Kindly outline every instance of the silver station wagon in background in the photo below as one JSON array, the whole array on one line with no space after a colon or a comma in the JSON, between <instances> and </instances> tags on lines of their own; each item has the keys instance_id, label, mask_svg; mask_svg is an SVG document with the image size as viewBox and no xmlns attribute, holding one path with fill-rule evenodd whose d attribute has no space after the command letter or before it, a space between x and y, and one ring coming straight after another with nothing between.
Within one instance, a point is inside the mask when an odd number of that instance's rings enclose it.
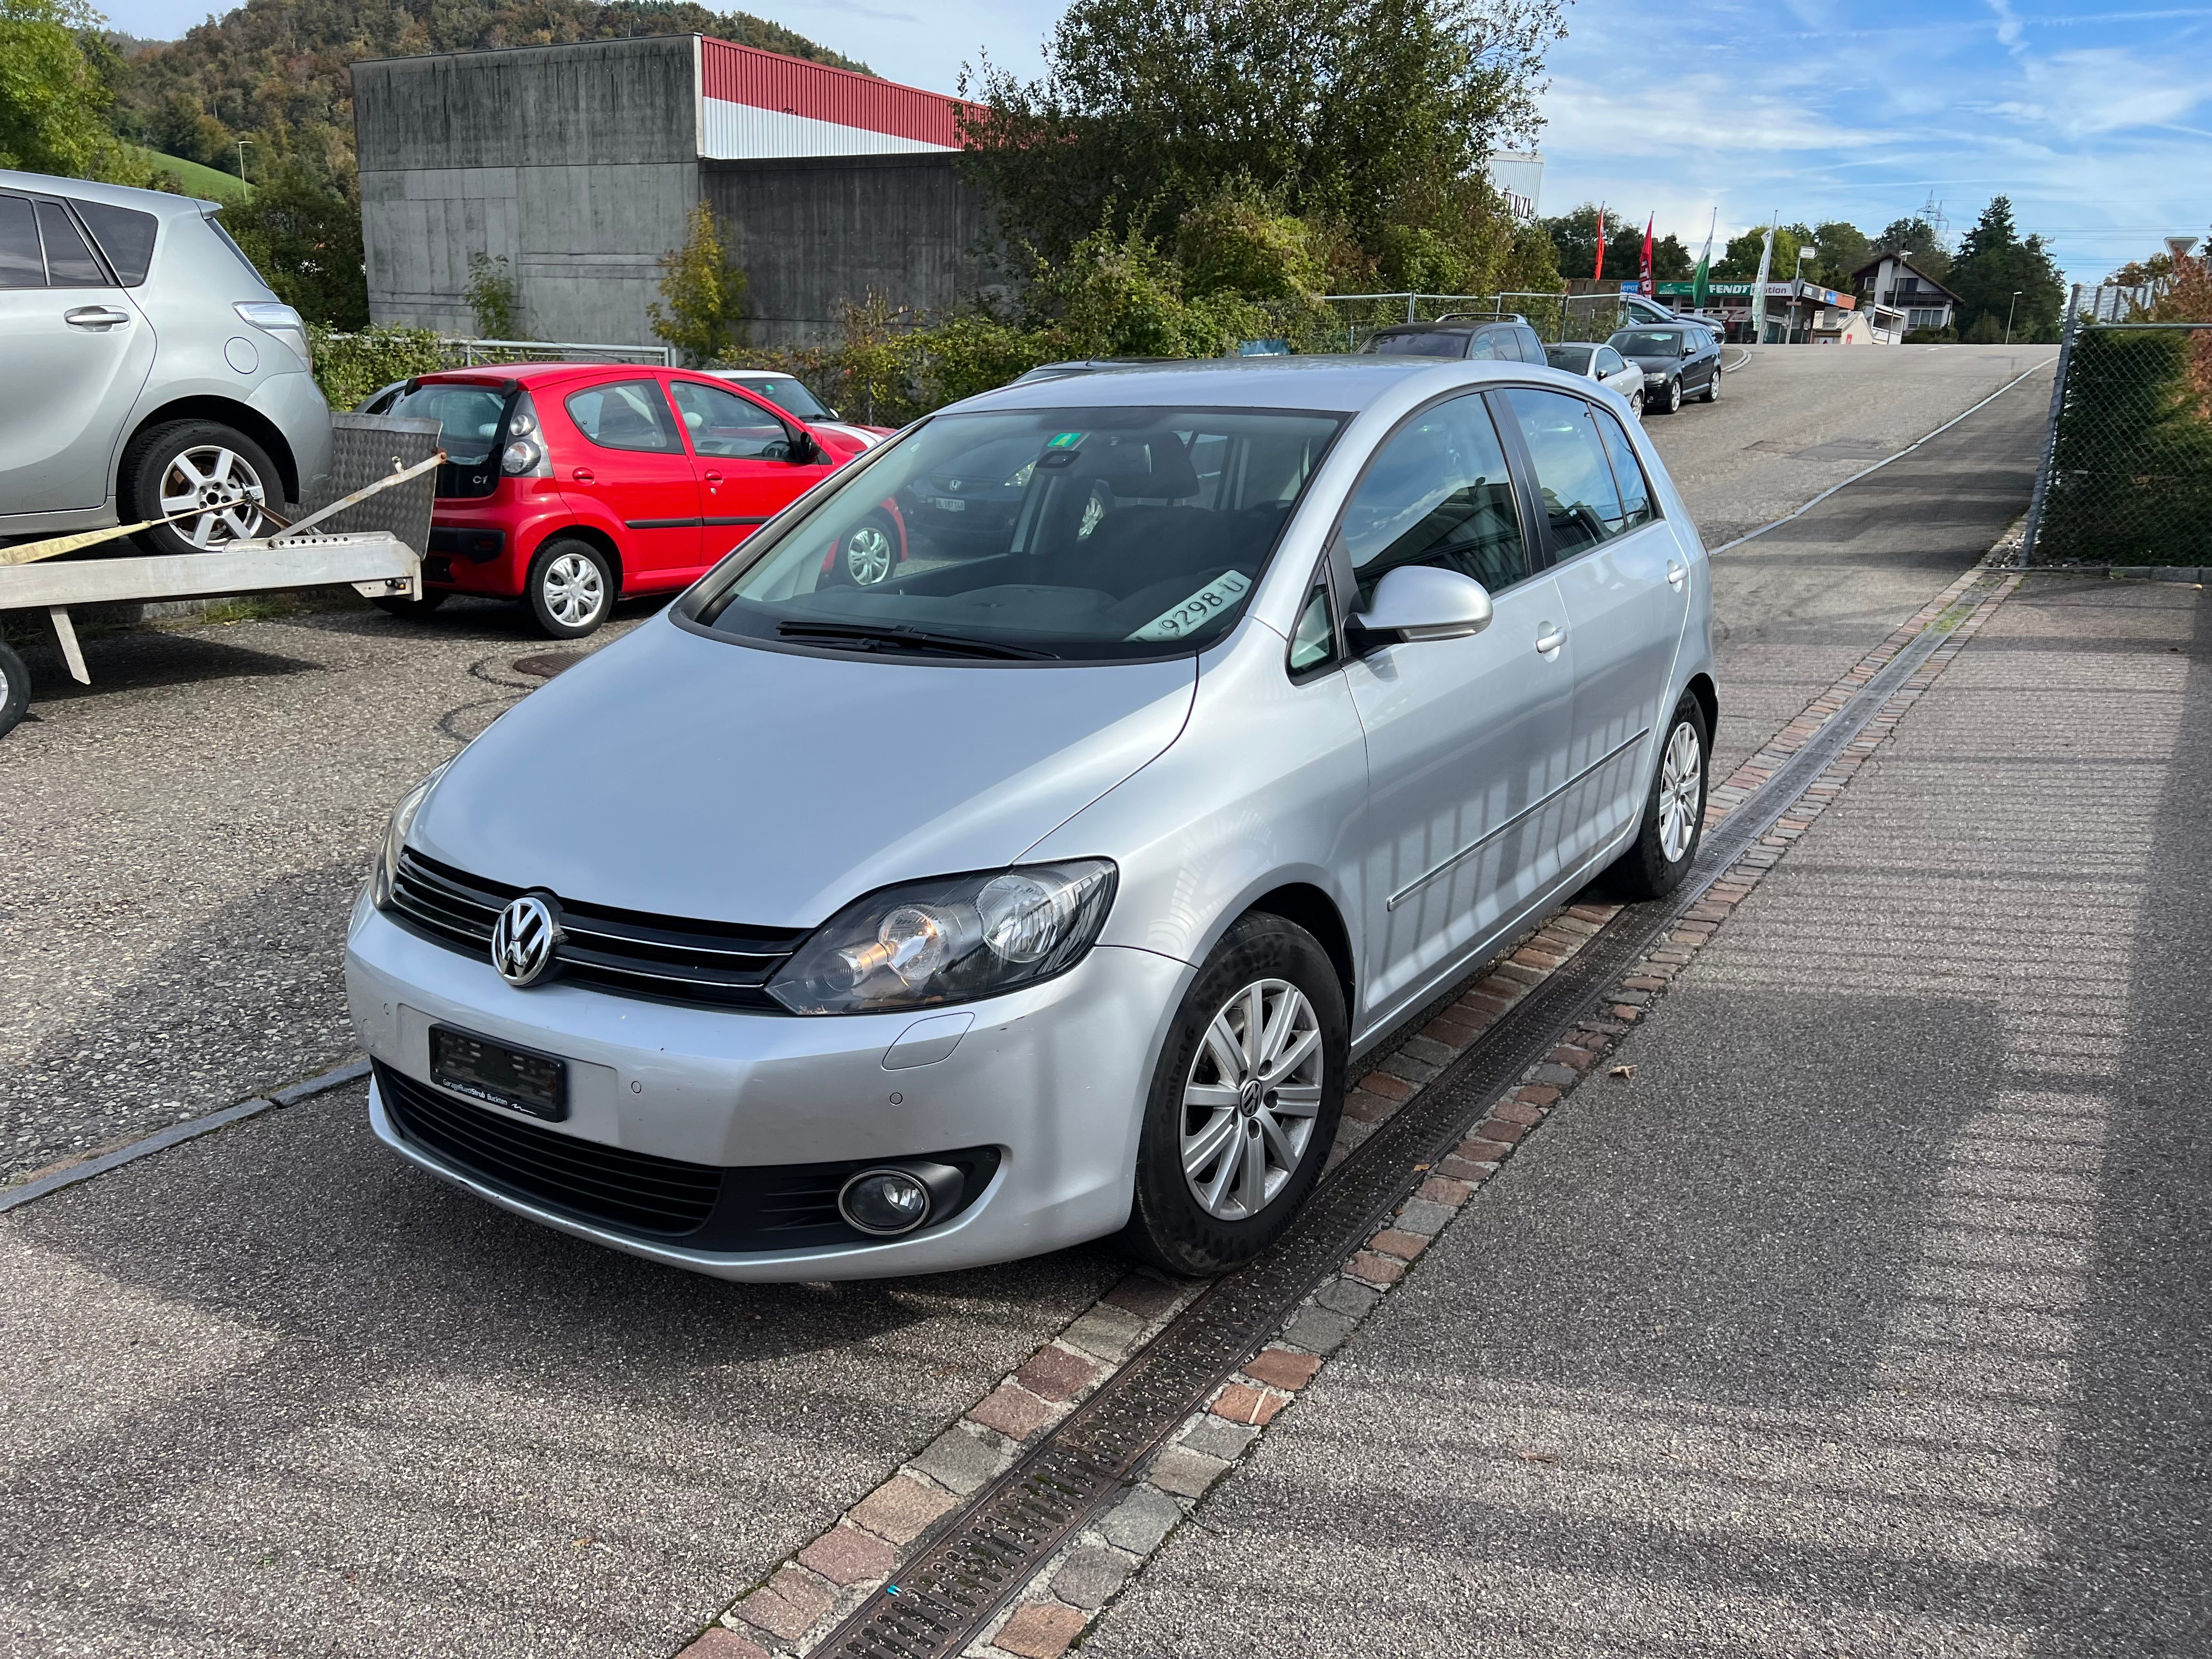
<instances>
[{"instance_id":1,"label":"silver station wagon in background","mask_svg":"<svg viewBox=\"0 0 2212 1659\"><path fill-rule=\"evenodd\" d=\"M1336 1131L1348 1063L1515 932L1601 872L1625 895L1666 893L1697 852L1714 708L1708 565L1698 533L1641 429L1596 386L1532 363L1370 356L1257 360L1111 370L1007 387L932 416L816 486L664 612L521 702L398 805L349 927L349 1005L374 1063L373 1127L398 1153L501 1206L605 1245L732 1279L818 1279L963 1268L1115 1235L1139 1256L1183 1273L1218 1273L1265 1249L1311 1190ZM1015 492L990 534L915 539L894 576L856 587L831 556L854 522L971 471Z\"/></svg>"},{"instance_id":2,"label":"silver station wagon in background","mask_svg":"<svg viewBox=\"0 0 2212 1659\"><path fill-rule=\"evenodd\" d=\"M149 554L193 553L272 531L269 512L301 499L330 471L329 410L309 371L307 334L298 312L280 301L216 219L216 205L158 192L0 170L0 356L12 394L0 402L0 535L27 537L167 519L137 539Z\"/></svg>"}]
</instances>

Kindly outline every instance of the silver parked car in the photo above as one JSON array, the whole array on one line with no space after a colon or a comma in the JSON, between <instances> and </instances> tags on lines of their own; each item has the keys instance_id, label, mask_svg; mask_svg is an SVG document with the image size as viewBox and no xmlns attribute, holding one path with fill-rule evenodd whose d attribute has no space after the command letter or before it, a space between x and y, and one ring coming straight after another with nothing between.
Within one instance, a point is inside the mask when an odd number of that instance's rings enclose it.
<instances>
[{"instance_id":1,"label":"silver parked car","mask_svg":"<svg viewBox=\"0 0 2212 1659\"><path fill-rule=\"evenodd\" d=\"M812 1279L934 1271L1002 1261L1118 1233L1138 1255L1185 1273L1221 1271L1265 1248L1310 1193L1336 1132L1347 1065L1516 931L1604 871L1627 894L1661 895L1682 878L1698 847L1714 705L1708 564L1697 532L1642 430L1590 384L1530 363L1376 357L1252 359L1119 370L1007 387L931 416L816 486L664 612L521 702L398 806L350 923L346 969L353 1018L374 1061L374 1133L422 1167L547 1225L656 1260L734 1279ZM853 523L949 475L1000 477L1006 447L1022 447L1018 501L991 535L920 544L896 576L856 587L831 556Z\"/></svg>"},{"instance_id":2,"label":"silver parked car","mask_svg":"<svg viewBox=\"0 0 2212 1659\"><path fill-rule=\"evenodd\" d=\"M149 553L194 553L270 531L270 510L299 500L330 471L330 412L309 371L307 330L297 311L281 302L216 220L217 205L163 193L0 170L0 354L14 394L0 403L0 535L31 536L164 519L138 538Z\"/></svg>"},{"instance_id":3,"label":"silver parked car","mask_svg":"<svg viewBox=\"0 0 2212 1659\"><path fill-rule=\"evenodd\" d=\"M1595 380L1618 392L1627 402L1632 413L1640 418L1643 411L1644 372L1628 362L1610 344L1583 342L1550 344L1545 348L1548 363L1565 373Z\"/></svg>"}]
</instances>

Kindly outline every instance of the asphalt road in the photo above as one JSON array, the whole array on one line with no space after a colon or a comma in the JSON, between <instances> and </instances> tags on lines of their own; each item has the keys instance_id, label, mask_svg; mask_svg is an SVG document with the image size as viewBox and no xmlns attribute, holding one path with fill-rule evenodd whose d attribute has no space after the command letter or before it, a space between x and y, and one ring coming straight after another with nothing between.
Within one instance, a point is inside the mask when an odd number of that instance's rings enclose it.
<instances>
[{"instance_id":1,"label":"asphalt road","mask_svg":"<svg viewBox=\"0 0 2212 1659\"><path fill-rule=\"evenodd\" d=\"M2212 940L2204 792L2212 786L2212 612L2196 590L2037 580L1996 617L1618 1053L1633 1079L1586 1084L1522 1151L1094 1632L1084 1651L1107 1659L1192 1659L1242 1650L1373 1656L2179 1656L2212 1648L2212 1140L2203 1080L2212 1043L2201 967Z\"/></svg>"},{"instance_id":2,"label":"asphalt road","mask_svg":"<svg viewBox=\"0 0 2212 1659\"><path fill-rule=\"evenodd\" d=\"M352 1089L228 1130L0 1218L0 1632L26 1653L662 1654L938 1430L1117 1271L1101 1250L950 1279L829 1291L738 1288L642 1267L493 1213L378 1152ZM358 610L92 641L95 686L75 691L42 660L38 719L0 744L0 841L12 849L0 927L0 1180L315 1073L349 1053L337 964L343 915L390 801L534 684L510 664L545 648L506 607L454 605L419 625ZM1892 496L1884 523L1803 546L1764 537L1720 580L1725 698L1817 689L1983 550L2023 501L2016 431L1978 448L1934 446L1880 477L1927 465L1925 493ZM1858 374L1759 363L1733 379L1719 410L1686 410L1661 439L1689 475L1791 507L1835 479L1787 453L1733 454L1718 422L1750 417L1801 436L1810 405L1868 401ZM1991 389L1938 355L1881 354L1917 386L1883 404L1930 428ZM1903 532L2002 463L2015 470L1936 556Z\"/></svg>"}]
</instances>

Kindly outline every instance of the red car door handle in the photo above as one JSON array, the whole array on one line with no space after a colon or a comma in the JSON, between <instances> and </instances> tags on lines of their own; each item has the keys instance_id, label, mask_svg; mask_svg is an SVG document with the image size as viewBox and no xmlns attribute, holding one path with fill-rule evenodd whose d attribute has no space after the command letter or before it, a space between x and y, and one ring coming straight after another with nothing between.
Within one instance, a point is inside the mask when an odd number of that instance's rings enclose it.
<instances>
[{"instance_id":1,"label":"red car door handle","mask_svg":"<svg viewBox=\"0 0 2212 1659\"><path fill-rule=\"evenodd\" d=\"M577 467L572 471L572 477L575 482L581 483L589 483L594 482L594 474L589 468Z\"/></svg>"},{"instance_id":2,"label":"red car door handle","mask_svg":"<svg viewBox=\"0 0 2212 1659\"><path fill-rule=\"evenodd\" d=\"M710 485L718 485L722 480L723 475L717 471L708 471L703 475L705 482Z\"/></svg>"}]
</instances>

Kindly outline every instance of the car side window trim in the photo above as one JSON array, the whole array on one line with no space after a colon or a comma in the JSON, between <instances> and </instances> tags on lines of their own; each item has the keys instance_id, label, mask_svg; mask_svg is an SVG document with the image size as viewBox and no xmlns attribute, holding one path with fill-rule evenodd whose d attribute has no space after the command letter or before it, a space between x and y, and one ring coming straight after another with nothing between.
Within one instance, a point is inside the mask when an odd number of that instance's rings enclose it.
<instances>
[{"instance_id":1,"label":"car side window trim","mask_svg":"<svg viewBox=\"0 0 2212 1659\"><path fill-rule=\"evenodd\" d=\"M1542 564L1532 566L1532 572L1558 569L1666 520L1658 493L1650 484L1648 471L1644 475L1645 493L1649 499L1651 516L1645 522L1592 544L1571 550L1563 558L1538 495L1534 460L1512 411L1501 395L1509 386L1500 386L1486 389L1492 394L1492 416L1507 448L1509 467L1514 477L1524 523L1524 538L1532 526L1539 534L1528 544L1533 553L1540 548ZM1621 487L1608 448L1600 441L1618 496ZM1608 413L1585 398L1594 421L1606 417ZM1548 391L1562 396L1575 396L1557 387L1528 387L1525 389Z\"/></svg>"}]
</instances>

